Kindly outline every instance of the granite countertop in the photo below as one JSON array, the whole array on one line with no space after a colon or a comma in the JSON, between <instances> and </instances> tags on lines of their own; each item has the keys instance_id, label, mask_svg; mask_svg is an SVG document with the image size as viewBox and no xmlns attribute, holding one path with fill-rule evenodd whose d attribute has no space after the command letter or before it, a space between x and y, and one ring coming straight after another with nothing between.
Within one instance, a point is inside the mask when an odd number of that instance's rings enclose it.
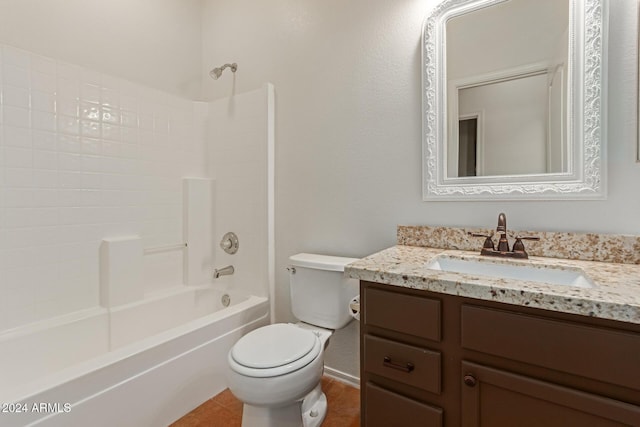
<instances>
[{"instance_id":1,"label":"granite countertop","mask_svg":"<svg viewBox=\"0 0 640 427\"><path fill-rule=\"evenodd\" d=\"M345 266L345 276L357 279L447 294L594 317L640 324L640 265L531 256L527 261L480 256L478 251L455 250L426 247L397 245ZM552 285L537 282L509 279L497 279L492 277L432 270L425 267L426 263L440 255L458 258L475 259L490 263L514 263L532 266L548 266L561 269L581 269L597 285L592 288L580 288L572 286Z\"/></svg>"}]
</instances>

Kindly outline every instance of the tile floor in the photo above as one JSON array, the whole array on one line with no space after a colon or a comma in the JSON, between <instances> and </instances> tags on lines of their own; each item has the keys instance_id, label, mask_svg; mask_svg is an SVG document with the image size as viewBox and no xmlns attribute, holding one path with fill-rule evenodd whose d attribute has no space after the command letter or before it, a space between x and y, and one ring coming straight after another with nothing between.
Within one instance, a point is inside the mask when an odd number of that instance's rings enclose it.
<instances>
[{"instance_id":1,"label":"tile floor","mask_svg":"<svg viewBox=\"0 0 640 427\"><path fill-rule=\"evenodd\" d=\"M230 391L227 389L207 401L172 424L168 427L241 427L242 403L235 398ZM328 413L321 427L360 427L360 405L359 390L327 377L322 377L322 388L328 399Z\"/></svg>"}]
</instances>

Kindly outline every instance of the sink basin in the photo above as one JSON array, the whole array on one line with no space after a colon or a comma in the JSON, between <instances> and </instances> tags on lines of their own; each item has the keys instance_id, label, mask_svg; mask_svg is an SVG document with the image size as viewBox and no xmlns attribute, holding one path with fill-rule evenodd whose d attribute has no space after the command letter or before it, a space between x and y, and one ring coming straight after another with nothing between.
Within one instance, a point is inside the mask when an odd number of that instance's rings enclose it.
<instances>
[{"instance_id":1,"label":"sink basin","mask_svg":"<svg viewBox=\"0 0 640 427\"><path fill-rule=\"evenodd\" d=\"M488 262L480 260L456 258L447 256L440 256L435 258L426 264L427 268L435 270L504 279L510 279L543 283L547 284L568 286L584 288L592 288L596 286L586 275L583 271L577 268L556 268L548 266L538 265L523 265L507 263L500 263Z\"/></svg>"}]
</instances>

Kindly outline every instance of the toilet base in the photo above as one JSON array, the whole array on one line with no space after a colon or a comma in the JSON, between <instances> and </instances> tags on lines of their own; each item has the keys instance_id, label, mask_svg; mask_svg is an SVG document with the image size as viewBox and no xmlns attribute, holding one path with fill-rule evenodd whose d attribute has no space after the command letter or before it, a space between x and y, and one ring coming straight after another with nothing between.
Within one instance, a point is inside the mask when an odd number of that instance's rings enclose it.
<instances>
[{"instance_id":1,"label":"toilet base","mask_svg":"<svg viewBox=\"0 0 640 427\"><path fill-rule=\"evenodd\" d=\"M319 427L325 418L327 409L327 400L325 395L322 391L319 383L303 400L296 401L286 406L272 407L253 406L245 403L243 407L242 423L242 427Z\"/></svg>"},{"instance_id":2,"label":"toilet base","mask_svg":"<svg viewBox=\"0 0 640 427\"><path fill-rule=\"evenodd\" d=\"M323 422L327 412L327 399L321 388L320 382L304 399L301 407L303 423L303 427L319 427Z\"/></svg>"}]
</instances>

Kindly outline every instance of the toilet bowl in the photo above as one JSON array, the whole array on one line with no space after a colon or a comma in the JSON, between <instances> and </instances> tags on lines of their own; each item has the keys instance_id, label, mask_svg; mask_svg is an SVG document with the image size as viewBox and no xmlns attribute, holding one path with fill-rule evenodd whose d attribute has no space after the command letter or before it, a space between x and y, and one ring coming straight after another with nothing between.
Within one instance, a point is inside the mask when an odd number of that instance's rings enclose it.
<instances>
[{"instance_id":1,"label":"toilet bowl","mask_svg":"<svg viewBox=\"0 0 640 427\"><path fill-rule=\"evenodd\" d=\"M325 418L327 407L326 397L321 389L320 382L324 368L324 352L334 329L342 328L351 321L347 308L349 301L358 293L358 281L343 278L344 266L357 259L308 254L299 254L291 257L290 278L292 307L294 314L302 321L296 324L278 323L255 329L244 336L229 350L227 377L229 388L234 395L244 403L242 427L318 427Z\"/></svg>"},{"instance_id":2,"label":"toilet bowl","mask_svg":"<svg viewBox=\"0 0 640 427\"><path fill-rule=\"evenodd\" d=\"M304 325L286 324L273 324L255 330L241 338L228 354L229 371L227 377L229 388L237 398L244 402L243 415L243 426L260 427L312 427L321 424L326 412L326 399L319 388L324 366L323 362L324 348L331 334L329 330L311 330ZM304 422L306 416L309 420Z\"/></svg>"}]
</instances>

